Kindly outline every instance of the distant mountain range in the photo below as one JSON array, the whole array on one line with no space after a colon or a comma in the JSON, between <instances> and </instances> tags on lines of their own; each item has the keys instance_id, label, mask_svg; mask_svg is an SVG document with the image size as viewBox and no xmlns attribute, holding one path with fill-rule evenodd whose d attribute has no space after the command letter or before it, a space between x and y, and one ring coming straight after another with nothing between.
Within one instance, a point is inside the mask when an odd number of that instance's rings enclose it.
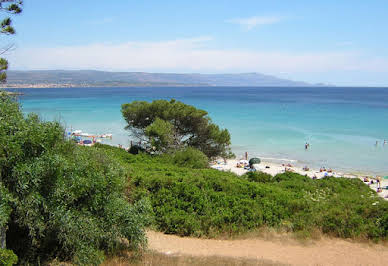
<instances>
[{"instance_id":1,"label":"distant mountain range","mask_svg":"<svg viewBox=\"0 0 388 266\"><path fill-rule=\"evenodd\" d=\"M32 71L7 71L8 77L6 87L67 87L120 86L254 86L258 87L267 86L276 86L280 87L297 86L323 86L321 85L315 85L303 82L288 80L258 73L226 74L195 74L154 73L138 72L112 72L89 70L36 70Z\"/></svg>"}]
</instances>

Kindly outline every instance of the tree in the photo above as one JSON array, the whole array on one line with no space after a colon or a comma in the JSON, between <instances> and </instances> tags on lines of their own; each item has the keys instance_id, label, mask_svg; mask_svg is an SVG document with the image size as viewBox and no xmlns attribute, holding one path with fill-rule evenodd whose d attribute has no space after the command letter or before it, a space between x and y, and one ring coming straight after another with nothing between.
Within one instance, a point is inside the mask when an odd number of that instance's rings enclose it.
<instances>
[{"instance_id":1,"label":"tree","mask_svg":"<svg viewBox=\"0 0 388 266\"><path fill-rule=\"evenodd\" d=\"M0 0L0 11L3 11L9 14L18 14L22 12L22 8L21 7L23 3L19 0ZM3 220L6 216L1 215L6 212L6 208L0 204L0 248L5 248L6 244L6 230L3 224ZM10 35L15 34L15 30L12 26L12 21L10 17L5 17L0 23L0 33L3 34ZM8 62L5 58L0 58L0 83L5 83L7 76L5 71L8 69ZM1 55L8 51L12 46L12 45L5 47L0 51L0 55ZM0 184L1 182L1 175L0 177ZM1 200L1 194L0 196L0 202ZM0 189L1 191L1 186Z\"/></svg>"},{"instance_id":2,"label":"tree","mask_svg":"<svg viewBox=\"0 0 388 266\"><path fill-rule=\"evenodd\" d=\"M34 113L24 117L17 102L3 93L0 99L0 227L7 229L7 247L15 252L21 264L30 264L34 265L54 257L84 265L95 265L102 262L105 252L114 252L122 248L130 247L135 249L144 247L146 241L144 227L148 222L149 204L145 201L131 205L126 195L127 174L117 161L113 160L103 151L87 147L81 147L66 139L63 128L56 122L42 122Z\"/></svg>"},{"instance_id":3,"label":"tree","mask_svg":"<svg viewBox=\"0 0 388 266\"><path fill-rule=\"evenodd\" d=\"M9 14L18 14L22 12L22 8L23 2L20 0L0 0L0 11L3 11ZM0 33L2 34L11 35L15 34L15 30L12 25L12 21L10 17L5 17L0 23ZM0 82L5 82L7 77L6 72L5 72L8 68L8 62L5 58L0 58ZM10 46L5 47L0 51L0 55L1 55L8 51L12 46L13 45L8 45Z\"/></svg>"},{"instance_id":4,"label":"tree","mask_svg":"<svg viewBox=\"0 0 388 266\"><path fill-rule=\"evenodd\" d=\"M211 120L206 111L198 109L193 106L172 99L171 101L161 100L156 100L150 103L145 101L136 101L127 104L123 104L121 109L123 116L127 123L126 129L131 132L131 136L137 139L142 144L143 148L150 151L154 150L160 153L177 150L187 147L193 147L198 149L210 158L219 157L230 157L232 154L230 150L230 135L227 129L221 129L215 124Z\"/></svg>"}]
</instances>

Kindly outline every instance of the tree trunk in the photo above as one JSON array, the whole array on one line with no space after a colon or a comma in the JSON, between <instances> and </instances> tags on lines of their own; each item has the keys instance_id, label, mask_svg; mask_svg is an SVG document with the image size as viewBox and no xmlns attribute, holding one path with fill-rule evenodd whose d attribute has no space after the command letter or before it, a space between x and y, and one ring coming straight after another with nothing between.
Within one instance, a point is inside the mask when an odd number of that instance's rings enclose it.
<instances>
[{"instance_id":1,"label":"tree trunk","mask_svg":"<svg viewBox=\"0 0 388 266\"><path fill-rule=\"evenodd\" d=\"M6 229L5 227L1 227L0 230L0 248L5 249L6 247Z\"/></svg>"}]
</instances>

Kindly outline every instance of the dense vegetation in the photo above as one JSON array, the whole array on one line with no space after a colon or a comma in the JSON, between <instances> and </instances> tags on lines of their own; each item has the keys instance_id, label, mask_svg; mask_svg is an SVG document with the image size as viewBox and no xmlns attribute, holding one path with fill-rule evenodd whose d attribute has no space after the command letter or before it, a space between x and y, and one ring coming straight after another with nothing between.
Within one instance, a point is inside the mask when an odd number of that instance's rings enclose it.
<instances>
[{"instance_id":1,"label":"dense vegetation","mask_svg":"<svg viewBox=\"0 0 388 266\"><path fill-rule=\"evenodd\" d=\"M165 153L189 147L193 147L201 151L209 158L221 156L228 157L232 155L230 149L230 135L227 129L221 129L215 124L211 120L207 112L175 100L168 101L164 100L156 100L150 103L145 101L135 101L131 103L122 105L122 114L127 123L126 129L130 131L133 137L137 138L140 142L144 150L151 151L158 153Z\"/></svg>"},{"instance_id":2,"label":"dense vegetation","mask_svg":"<svg viewBox=\"0 0 388 266\"><path fill-rule=\"evenodd\" d=\"M0 94L0 229L6 232L6 245L9 250L0 249L0 263L13 266L17 259L20 264L35 264L56 258L62 261L71 261L77 264L100 264L106 254L117 252L124 248L141 249L146 243L144 228L152 222L153 227L163 232L185 236L189 235L210 237L225 234L234 235L266 227L293 232L300 232L307 236L316 231L343 238L366 238L376 240L386 239L388 235L388 203L379 197L358 179L327 178L315 180L293 173L284 173L274 177L258 172L251 172L240 177L230 173L209 169L207 165L208 156L191 146L160 155L131 154L122 149L98 144L91 148L78 146L65 139L63 129L57 122L42 122L34 113L24 117L18 104L5 94Z\"/></svg>"},{"instance_id":3,"label":"dense vegetation","mask_svg":"<svg viewBox=\"0 0 388 266\"><path fill-rule=\"evenodd\" d=\"M135 205L130 204L126 194L128 176L124 168L102 150L78 146L64 138L64 130L57 122L41 122L36 115L23 116L17 103L3 93L0 100L0 228L6 231L6 246L18 255L20 264L30 263L35 265L55 257L65 261L72 261L78 264L98 264L103 261L105 253L112 253L128 247L135 249L144 247L146 242L143 227L148 223L149 205L145 200L137 201ZM14 260L12 253L1 250L1 259Z\"/></svg>"},{"instance_id":4,"label":"dense vegetation","mask_svg":"<svg viewBox=\"0 0 388 266\"><path fill-rule=\"evenodd\" d=\"M112 157L116 158L130 171L132 198L134 202L146 198L150 199L155 216L154 221L154 226L163 232L185 236L189 235L198 236L214 236L227 233L231 235L250 231L262 227L272 227L293 232L299 232L307 236L312 232L318 230L326 234L346 238L354 238L385 239L388 234L388 203L357 179L327 178L319 180L313 180L298 174L290 173L281 174L274 177L261 173L250 173L240 177L230 173L217 171L212 169L193 169L174 164L172 159L167 156L132 155L120 149L99 145L98 149L108 150Z\"/></svg>"}]
</instances>

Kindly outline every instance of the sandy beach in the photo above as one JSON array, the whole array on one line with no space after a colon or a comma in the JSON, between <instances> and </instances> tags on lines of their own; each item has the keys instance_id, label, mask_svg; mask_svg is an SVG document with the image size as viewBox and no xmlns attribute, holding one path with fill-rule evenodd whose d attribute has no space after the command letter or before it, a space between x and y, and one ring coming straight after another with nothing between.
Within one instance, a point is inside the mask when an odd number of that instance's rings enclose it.
<instances>
[{"instance_id":1,"label":"sandy beach","mask_svg":"<svg viewBox=\"0 0 388 266\"><path fill-rule=\"evenodd\" d=\"M314 169L310 168L306 171L303 166L292 163L287 162L283 163L276 163L272 161L261 160L261 164L255 165L256 170L269 174L273 176L285 172L285 170L290 171L313 178L320 179L326 176L332 176L338 178L358 178L371 188L372 190L377 191L377 186L376 177L374 176L363 174L346 173L332 169L327 168L326 171L320 171L320 169ZM218 160L210 165L213 168L222 171L229 171L234 173L238 175L242 175L250 171L241 167L236 167L239 163L244 161L244 159L229 159L231 160L226 160L226 164L223 160ZM388 179L382 179L381 182L382 191L377 194L382 197L386 200L388 200ZM368 182L364 182L364 177L368 177L369 181L373 180L373 185Z\"/></svg>"}]
</instances>

